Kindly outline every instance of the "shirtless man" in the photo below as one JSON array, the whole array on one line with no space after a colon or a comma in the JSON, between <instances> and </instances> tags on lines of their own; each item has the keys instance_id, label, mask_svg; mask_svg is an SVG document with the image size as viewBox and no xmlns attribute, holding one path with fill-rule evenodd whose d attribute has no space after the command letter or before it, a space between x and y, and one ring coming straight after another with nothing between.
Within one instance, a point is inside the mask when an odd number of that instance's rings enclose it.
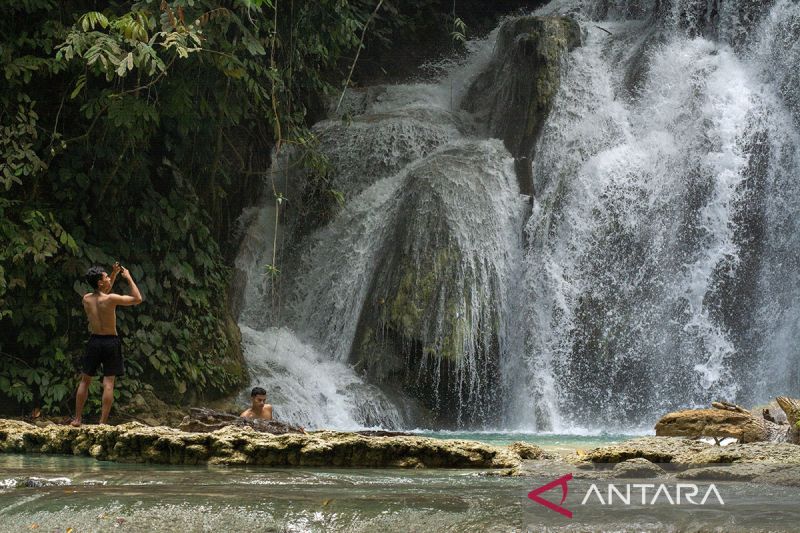
<instances>
[{"instance_id":1,"label":"shirtless man","mask_svg":"<svg viewBox=\"0 0 800 533\"><path fill-rule=\"evenodd\" d=\"M116 307L137 305L142 302L142 296L128 270L115 263L110 277L102 268L94 266L87 271L86 280L95 290L83 296L83 306L88 319L91 336L87 344L85 354L80 363L81 378L76 395L76 417L70 424L78 428L81 424L82 413L88 394L89 386L98 369L102 365L104 377L100 424L106 424L113 401L113 392L116 377L124 375L124 365L121 349L121 343L116 331ZM119 273L130 285L131 294L127 296L111 293L111 289Z\"/></svg>"},{"instance_id":2,"label":"shirtless man","mask_svg":"<svg viewBox=\"0 0 800 533\"><path fill-rule=\"evenodd\" d=\"M240 417L251 418L255 418L267 420L272 420L272 407L270 404L266 404L266 390L260 387L254 387L251 392L251 407L241 413Z\"/></svg>"}]
</instances>

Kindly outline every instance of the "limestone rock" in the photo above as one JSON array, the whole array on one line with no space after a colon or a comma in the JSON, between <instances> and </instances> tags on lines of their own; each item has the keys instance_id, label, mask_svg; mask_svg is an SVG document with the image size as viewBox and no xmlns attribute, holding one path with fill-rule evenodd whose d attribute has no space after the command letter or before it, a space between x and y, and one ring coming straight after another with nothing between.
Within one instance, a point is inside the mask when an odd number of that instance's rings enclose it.
<instances>
[{"instance_id":1,"label":"limestone rock","mask_svg":"<svg viewBox=\"0 0 800 533\"><path fill-rule=\"evenodd\" d=\"M544 451L538 446L523 442L515 442L508 446L510 450L518 455L523 459L529 460L530 459L539 459L544 455Z\"/></svg>"},{"instance_id":2,"label":"limestone rock","mask_svg":"<svg viewBox=\"0 0 800 533\"><path fill-rule=\"evenodd\" d=\"M800 400L786 397L777 397L776 401L786 416L789 425L788 440L797 444L800 444Z\"/></svg>"},{"instance_id":3,"label":"limestone rock","mask_svg":"<svg viewBox=\"0 0 800 533\"><path fill-rule=\"evenodd\" d=\"M734 444L722 447L712 445L693 457L692 463L759 463L793 465L800 464L800 446L789 443L759 442L744 444Z\"/></svg>"},{"instance_id":4,"label":"limestone rock","mask_svg":"<svg viewBox=\"0 0 800 533\"><path fill-rule=\"evenodd\" d=\"M785 397L779 397L775 400L787 417L788 424L775 423L776 418L770 413L756 414L739 406L723 402L712 402L712 409L691 409L670 413L662 417L655 426L656 436L678 436L691 437L706 436L718 438L732 437L743 443L763 441L778 442L792 442L800 444L800 433L795 425L800 416L800 401Z\"/></svg>"},{"instance_id":5,"label":"limestone rock","mask_svg":"<svg viewBox=\"0 0 800 533\"><path fill-rule=\"evenodd\" d=\"M632 458L624 461L615 465L613 469L612 476L616 478L647 478L656 477L666 474L662 468L648 460L643 458Z\"/></svg>"},{"instance_id":6,"label":"limestone rock","mask_svg":"<svg viewBox=\"0 0 800 533\"><path fill-rule=\"evenodd\" d=\"M621 443L602 447L590 451L582 458L597 463L617 463L633 458L641 457L656 463L673 463L677 465L702 465L732 463L763 463L791 465L800 464L800 446L788 443L761 442L742 444L734 444L722 447L700 441L677 437L657 437L642 437Z\"/></svg>"},{"instance_id":7,"label":"limestone rock","mask_svg":"<svg viewBox=\"0 0 800 533\"><path fill-rule=\"evenodd\" d=\"M150 427L135 423L112 426L86 426L79 428L67 426L50 426L41 428L20 421L0 419L0 453L50 453L89 456L110 461L170 464L220 464L233 465L371 467L514 468L522 462L520 456L509 449L470 441L433 439L415 436L369 436L343 432L323 431L306 434L292 434L274 435L257 431L251 427L227 426L209 433L191 433L165 427ZM526 448L528 454L533 448Z\"/></svg>"},{"instance_id":8,"label":"limestone rock","mask_svg":"<svg viewBox=\"0 0 800 533\"><path fill-rule=\"evenodd\" d=\"M739 412L713 408L711 409L691 409L670 413L664 416L656 423L655 430L657 436L689 437L706 436L735 438L744 443L764 440L765 434L765 427L762 421L752 415Z\"/></svg>"},{"instance_id":9,"label":"limestone rock","mask_svg":"<svg viewBox=\"0 0 800 533\"><path fill-rule=\"evenodd\" d=\"M586 453L582 458L596 463L618 463L629 459L641 457L655 463L688 462L698 453L711 447L708 443L681 438L671 437L640 437L628 441L595 449Z\"/></svg>"}]
</instances>

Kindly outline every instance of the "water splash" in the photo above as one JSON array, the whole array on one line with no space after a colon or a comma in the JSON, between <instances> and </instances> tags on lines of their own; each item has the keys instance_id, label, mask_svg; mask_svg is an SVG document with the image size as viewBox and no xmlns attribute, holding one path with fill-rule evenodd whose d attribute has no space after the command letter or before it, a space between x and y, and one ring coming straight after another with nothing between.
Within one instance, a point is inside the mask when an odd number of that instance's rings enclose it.
<instances>
[{"instance_id":1,"label":"water splash","mask_svg":"<svg viewBox=\"0 0 800 533\"><path fill-rule=\"evenodd\" d=\"M311 428L334 427L340 429L357 429L369 427L399 428L405 424L393 406L378 389L367 384L347 366L332 360L308 343L301 340L291 331L285 328L268 328L262 332L241 325L243 345L252 377L251 386L263 386L268 392L268 401L272 406L276 418ZM243 394L241 400L246 401L247 397Z\"/></svg>"}]
</instances>

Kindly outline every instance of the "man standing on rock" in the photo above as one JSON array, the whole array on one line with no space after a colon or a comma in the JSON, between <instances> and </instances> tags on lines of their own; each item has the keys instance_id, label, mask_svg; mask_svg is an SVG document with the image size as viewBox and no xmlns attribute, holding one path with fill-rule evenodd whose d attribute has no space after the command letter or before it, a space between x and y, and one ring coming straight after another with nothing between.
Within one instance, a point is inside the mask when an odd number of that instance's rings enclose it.
<instances>
[{"instance_id":1,"label":"man standing on rock","mask_svg":"<svg viewBox=\"0 0 800 533\"><path fill-rule=\"evenodd\" d=\"M254 387L251 392L251 407L241 413L240 417L261 419L271 421L272 419L272 407L270 404L266 404L266 390L260 387Z\"/></svg>"},{"instance_id":2,"label":"man standing on rock","mask_svg":"<svg viewBox=\"0 0 800 533\"><path fill-rule=\"evenodd\" d=\"M100 424L106 424L113 401L113 394L116 377L124 375L124 363L121 350L121 342L116 331L116 306L135 306L142 302L142 296L128 270L115 263L110 277L101 267L94 266L88 270L85 279L92 287L94 291L83 296L83 306L88 319L91 336L87 344L85 354L80 363L81 378L76 395L76 413L71 425L77 427L81 425L82 413L88 394L89 385L101 364L103 371L103 389ZM130 285L131 294L126 296L111 293L111 289L119 273Z\"/></svg>"}]
</instances>

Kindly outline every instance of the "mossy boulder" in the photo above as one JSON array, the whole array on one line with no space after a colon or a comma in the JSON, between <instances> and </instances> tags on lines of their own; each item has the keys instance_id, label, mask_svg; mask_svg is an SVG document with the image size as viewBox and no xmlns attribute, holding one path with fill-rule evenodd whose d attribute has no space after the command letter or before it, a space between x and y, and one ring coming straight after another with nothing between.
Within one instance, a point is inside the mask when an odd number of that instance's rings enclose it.
<instances>
[{"instance_id":1,"label":"mossy boulder","mask_svg":"<svg viewBox=\"0 0 800 533\"><path fill-rule=\"evenodd\" d=\"M440 426L470 426L486 422L497 409L501 387L499 365L503 333L502 309L507 303L509 256L517 238L524 203L520 200L507 153L497 140L479 142L469 141L437 152L413 166L408 172L393 234L385 243L363 306L350 359L357 370L365 372L373 384L401 389L409 396L420 401Z\"/></svg>"},{"instance_id":2,"label":"mossy boulder","mask_svg":"<svg viewBox=\"0 0 800 533\"><path fill-rule=\"evenodd\" d=\"M526 16L510 20L502 25L499 31L495 53L489 67L477 77L469 89L462 105L468 111L477 115L486 126L488 134L502 140L515 159L521 192L533 194L530 167L536 143L551 109L560 84L562 63L565 53L581 45L581 33L579 24L571 18Z\"/></svg>"}]
</instances>

